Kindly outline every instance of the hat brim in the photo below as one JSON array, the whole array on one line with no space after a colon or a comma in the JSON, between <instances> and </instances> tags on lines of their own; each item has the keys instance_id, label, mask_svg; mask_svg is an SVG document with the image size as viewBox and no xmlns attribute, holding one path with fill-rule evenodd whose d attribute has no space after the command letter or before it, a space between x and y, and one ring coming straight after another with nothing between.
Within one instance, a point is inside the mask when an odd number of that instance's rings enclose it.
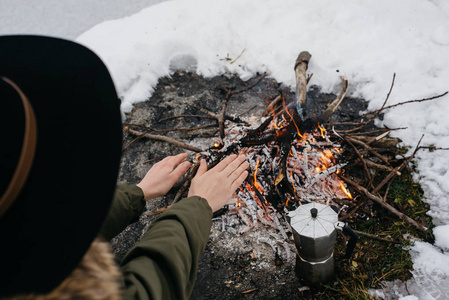
<instances>
[{"instance_id":1,"label":"hat brim","mask_svg":"<svg viewBox=\"0 0 449 300\"><path fill-rule=\"evenodd\" d=\"M119 168L122 140L120 110L120 103L112 80L106 67L96 54L85 47L71 41L41 36L1 36L0 41L0 75L8 78L20 87L31 103L37 120L37 143L34 161L25 186L16 200L0 220L0 270L1 294L34 293L49 292L67 277L77 265L98 233L112 201Z\"/></svg>"}]
</instances>

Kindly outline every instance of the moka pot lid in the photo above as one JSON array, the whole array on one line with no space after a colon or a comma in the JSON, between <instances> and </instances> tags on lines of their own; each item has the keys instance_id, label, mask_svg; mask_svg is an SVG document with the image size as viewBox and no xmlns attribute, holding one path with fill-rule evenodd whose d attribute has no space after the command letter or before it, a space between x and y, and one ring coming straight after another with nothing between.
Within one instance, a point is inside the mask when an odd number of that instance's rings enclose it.
<instances>
[{"instance_id":1,"label":"moka pot lid","mask_svg":"<svg viewBox=\"0 0 449 300\"><path fill-rule=\"evenodd\" d=\"M329 206L316 202L312 202L301 206L295 210L288 213L291 218L291 225L298 235L315 239L330 236L335 229L335 223L338 222L338 214Z\"/></svg>"}]
</instances>

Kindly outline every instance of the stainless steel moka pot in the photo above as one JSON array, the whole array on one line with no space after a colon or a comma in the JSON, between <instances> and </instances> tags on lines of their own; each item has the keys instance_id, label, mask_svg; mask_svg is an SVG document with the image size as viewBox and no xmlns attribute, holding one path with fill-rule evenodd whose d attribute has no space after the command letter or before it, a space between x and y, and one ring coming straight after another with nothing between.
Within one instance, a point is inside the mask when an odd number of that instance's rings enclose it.
<instances>
[{"instance_id":1,"label":"stainless steel moka pot","mask_svg":"<svg viewBox=\"0 0 449 300\"><path fill-rule=\"evenodd\" d=\"M300 279L310 284L323 283L329 281L335 276L334 261L334 248L337 236L336 229L342 230L344 234L350 235L350 239L348 243L345 258L349 258L354 249L359 236L353 231L344 222L339 222L337 213L329 206L314 202L298 207L296 210L289 212L291 226L297 250L296 265L297 274Z\"/></svg>"}]
</instances>

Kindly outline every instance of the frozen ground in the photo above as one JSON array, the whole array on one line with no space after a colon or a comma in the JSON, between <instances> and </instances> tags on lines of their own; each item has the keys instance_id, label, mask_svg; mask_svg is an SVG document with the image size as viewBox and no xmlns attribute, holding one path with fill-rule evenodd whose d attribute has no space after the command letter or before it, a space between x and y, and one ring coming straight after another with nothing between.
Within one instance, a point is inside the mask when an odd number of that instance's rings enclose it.
<instances>
[{"instance_id":1,"label":"frozen ground","mask_svg":"<svg viewBox=\"0 0 449 300\"><path fill-rule=\"evenodd\" d=\"M386 0L368 1L346 0L336 1L288 0L281 2L273 0L214 0L174 0L153 5L131 16L126 16L158 1L137 1L138 5L129 6L126 1L64 1L65 5L57 1L17 1L13 4L0 0L0 33L39 33L74 39L83 30L87 30L75 39L94 50L105 62L112 74L123 103L122 110L129 111L134 103L148 99L160 77L168 75L176 68L188 68L208 77L228 71L238 73L244 78L265 70L278 80L294 87L293 64L299 52L307 49L313 56L308 72L314 73L310 84L320 85L324 91L338 91L339 75L348 75L352 95L362 96L369 100L371 109L380 107L390 87L393 74L396 73L396 81L389 103L426 98L449 91L449 2L445 0ZM436 241L434 245L417 241L411 251L414 263L414 277L407 285L410 296L403 286L391 283L390 290L397 298L412 299L448 299L449 288L449 151L420 151L418 155L418 171L415 178L421 183L431 207L430 214L437 226L434 230ZM395 133L407 146L414 147L421 136L425 134L422 144L449 148L449 94L441 99L398 107L387 112L383 124L389 127L408 127Z\"/></svg>"}]
</instances>

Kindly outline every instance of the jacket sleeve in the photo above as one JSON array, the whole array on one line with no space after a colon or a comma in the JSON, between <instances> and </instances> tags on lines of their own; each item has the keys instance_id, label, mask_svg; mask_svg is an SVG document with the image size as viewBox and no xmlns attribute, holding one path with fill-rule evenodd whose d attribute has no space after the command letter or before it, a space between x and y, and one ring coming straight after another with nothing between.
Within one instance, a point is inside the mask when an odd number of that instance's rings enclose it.
<instances>
[{"instance_id":1,"label":"jacket sleeve","mask_svg":"<svg viewBox=\"0 0 449 300\"><path fill-rule=\"evenodd\" d=\"M142 190L136 186L125 183L117 185L112 204L100 231L100 234L109 241L126 228L130 224L138 220L138 217L142 214L145 209L145 199Z\"/></svg>"},{"instance_id":2,"label":"jacket sleeve","mask_svg":"<svg viewBox=\"0 0 449 300\"><path fill-rule=\"evenodd\" d=\"M204 250L208 239L212 222L212 211L206 200L197 196L184 199L173 206L154 221L147 232L142 238L125 256L122 262L121 267L124 278L124 299L188 299L193 289L198 271L198 261Z\"/></svg>"}]
</instances>

